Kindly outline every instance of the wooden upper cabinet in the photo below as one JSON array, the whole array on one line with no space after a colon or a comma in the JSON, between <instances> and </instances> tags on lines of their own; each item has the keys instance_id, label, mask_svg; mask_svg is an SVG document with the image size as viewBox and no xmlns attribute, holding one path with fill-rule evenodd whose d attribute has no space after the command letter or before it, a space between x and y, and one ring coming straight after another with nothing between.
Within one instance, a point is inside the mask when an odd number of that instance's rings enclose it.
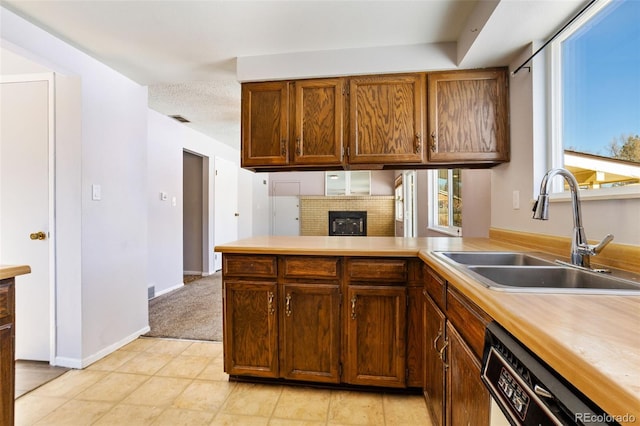
<instances>
[{"instance_id":1,"label":"wooden upper cabinet","mask_svg":"<svg viewBox=\"0 0 640 426\"><path fill-rule=\"evenodd\" d=\"M295 100L293 104L295 121L293 127L294 154L293 159L294 164L315 165L338 165L342 163L343 144L344 88L344 79L338 78L328 79L302 80L294 83L295 91Z\"/></svg>"},{"instance_id":2,"label":"wooden upper cabinet","mask_svg":"<svg viewBox=\"0 0 640 426\"><path fill-rule=\"evenodd\" d=\"M508 74L506 68L486 70L436 72L428 74L428 124L429 138L428 161L449 163L500 162L509 160Z\"/></svg>"},{"instance_id":3,"label":"wooden upper cabinet","mask_svg":"<svg viewBox=\"0 0 640 426\"><path fill-rule=\"evenodd\" d=\"M265 83L246 83L242 85L242 167L288 165L289 123L289 82L267 82Z\"/></svg>"},{"instance_id":4,"label":"wooden upper cabinet","mask_svg":"<svg viewBox=\"0 0 640 426\"><path fill-rule=\"evenodd\" d=\"M349 163L354 164L421 163L423 158L424 79L424 74L401 74L403 75L374 76L351 78L349 85L349 122L350 126Z\"/></svg>"}]
</instances>

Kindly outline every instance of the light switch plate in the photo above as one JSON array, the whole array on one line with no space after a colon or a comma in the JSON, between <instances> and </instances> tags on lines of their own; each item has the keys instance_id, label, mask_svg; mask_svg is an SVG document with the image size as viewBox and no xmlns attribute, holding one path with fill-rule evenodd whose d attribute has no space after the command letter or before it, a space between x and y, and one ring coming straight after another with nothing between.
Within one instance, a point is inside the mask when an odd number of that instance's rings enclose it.
<instances>
[{"instance_id":1,"label":"light switch plate","mask_svg":"<svg viewBox=\"0 0 640 426\"><path fill-rule=\"evenodd\" d=\"M514 190L512 194L512 206L514 210L516 210L520 209L520 201L519 192L518 190Z\"/></svg>"},{"instance_id":2,"label":"light switch plate","mask_svg":"<svg viewBox=\"0 0 640 426\"><path fill-rule=\"evenodd\" d=\"M92 200L99 201L97 200L101 200L101 185L97 184L92 184Z\"/></svg>"}]
</instances>

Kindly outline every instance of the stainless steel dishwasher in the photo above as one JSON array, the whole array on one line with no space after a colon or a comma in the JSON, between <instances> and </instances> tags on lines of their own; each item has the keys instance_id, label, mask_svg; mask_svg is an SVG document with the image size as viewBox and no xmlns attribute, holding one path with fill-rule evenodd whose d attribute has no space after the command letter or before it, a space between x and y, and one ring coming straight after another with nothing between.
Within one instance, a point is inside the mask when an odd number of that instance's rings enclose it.
<instances>
[{"instance_id":1,"label":"stainless steel dishwasher","mask_svg":"<svg viewBox=\"0 0 640 426\"><path fill-rule=\"evenodd\" d=\"M533 425L537 426L558 425L617 425L616 416L607 414L532 353L498 324L494 322L488 325L486 331L482 370L482 379L491 394L493 401L512 425Z\"/></svg>"}]
</instances>

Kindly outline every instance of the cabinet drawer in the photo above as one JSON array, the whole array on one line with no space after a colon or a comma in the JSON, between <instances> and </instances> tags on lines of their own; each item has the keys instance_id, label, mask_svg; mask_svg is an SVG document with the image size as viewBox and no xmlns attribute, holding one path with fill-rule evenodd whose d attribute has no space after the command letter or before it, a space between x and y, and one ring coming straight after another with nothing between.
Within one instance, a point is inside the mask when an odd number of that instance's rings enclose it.
<instances>
[{"instance_id":1,"label":"cabinet drawer","mask_svg":"<svg viewBox=\"0 0 640 426\"><path fill-rule=\"evenodd\" d=\"M350 281L379 281L384 283L395 282L405 283L407 280L407 261L404 259L390 259L368 258L347 259L347 274Z\"/></svg>"},{"instance_id":2,"label":"cabinet drawer","mask_svg":"<svg viewBox=\"0 0 640 426\"><path fill-rule=\"evenodd\" d=\"M287 256L282 259L282 273L284 278L304 278L327 279L337 279L339 275L340 258L334 257L297 256Z\"/></svg>"},{"instance_id":3,"label":"cabinet drawer","mask_svg":"<svg viewBox=\"0 0 640 426\"><path fill-rule=\"evenodd\" d=\"M225 276L229 276L233 275L240 276L263 277L277 277L277 257L270 255L234 255L223 255L223 272Z\"/></svg>"},{"instance_id":4,"label":"cabinet drawer","mask_svg":"<svg viewBox=\"0 0 640 426\"><path fill-rule=\"evenodd\" d=\"M446 306L446 281L439 276L432 270L428 266L424 265L423 276L424 274L424 285L425 289L429 295L435 302L440 309L444 311Z\"/></svg>"},{"instance_id":5,"label":"cabinet drawer","mask_svg":"<svg viewBox=\"0 0 640 426\"><path fill-rule=\"evenodd\" d=\"M486 325L493 320L488 315L463 295L453 288L449 287L447 291L447 308L446 312L449 320L472 350L478 359L482 358L484 342L484 337Z\"/></svg>"}]
</instances>

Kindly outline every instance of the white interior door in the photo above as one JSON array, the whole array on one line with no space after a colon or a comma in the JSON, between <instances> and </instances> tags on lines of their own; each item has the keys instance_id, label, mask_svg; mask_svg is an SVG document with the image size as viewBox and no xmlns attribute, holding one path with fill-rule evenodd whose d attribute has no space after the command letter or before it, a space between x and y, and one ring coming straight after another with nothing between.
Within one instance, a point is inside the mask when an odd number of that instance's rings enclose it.
<instances>
[{"instance_id":1,"label":"white interior door","mask_svg":"<svg viewBox=\"0 0 640 426\"><path fill-rule=\"evenodd\" d=\"M274 196L274 228L273 235L288 236L300 236L299 206L299 197L295 196Z\"/></svg>"},{"instance_id":2,"label":"white interior door","mask_svg":"<svg viewBox=\"0 0 640 426\"><path fill-rule=\"evenodd\" d=\"M50 361L52 350L51 328L52 318L51 312L52 249L52 206L50 198L50 163L49 148L52 136L52 95L53 77L42 80L10 81L3 77L0 88L0 264L28 264L31 268L31 274L18 277L16 285L16 359Z\"/></svg>"},{"instance_id":3,"label":"white interior door","mask_svg":"<svg viewBox=\"0 0 640 426\"><path fill-rule=\"evenodd\" d=\"M404 220L404 237L413 237L417 236L417 205L416 200L417 196L416 187L416 171L405 171L403 174L403 188L404 210L403 214Z\"/></svg>"},{"instance_id":4,"label":"white interior door","mask_svg":"<svg viewBox=\"0 0 640 426\"><path fill-rule=\"evenodd\" d=\"M296 236L300 235L299 202L300 182L280 182L276 181L273 186L272 215L273 219L272 226L272 235L289 236Z\"/></svg>"},{"instance_id":5,"label":"white interior door","mask_svg":"<svg viewBox=\"0 0 640 426\"><path fill-rule=\"evenodd\" d=\"M214 244L218 245L237 240L238 238L238 220L239 216L238 207L238 166L233 162L217 157L215 158L214 205ZM219 254L215 258L215 270L220 270L222 266L222 260Z\"/></svg>"}]
</instances>

